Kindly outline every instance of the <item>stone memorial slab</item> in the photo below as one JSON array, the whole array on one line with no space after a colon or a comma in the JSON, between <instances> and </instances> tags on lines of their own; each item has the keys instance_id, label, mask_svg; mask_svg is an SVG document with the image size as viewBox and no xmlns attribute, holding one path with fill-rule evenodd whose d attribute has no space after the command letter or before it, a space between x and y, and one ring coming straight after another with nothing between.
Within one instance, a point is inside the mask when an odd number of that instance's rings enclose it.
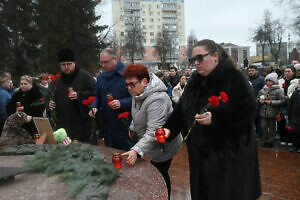
<instances>
[{"instance_id":1,"label":"stone memorial slab","mask_svg":"<svg viewBox=\"0 0 300 200\"><path fill-rule=\"evenodd\" d=\"M0 165L0 185L3 181L4 182L7 180L14 179L14 176L19 174L27 172L33 170L33 168L29 167L1 167Z\"/></svg>"},{"instance_id":2,"label":"stone memorial slab","mask_svg":"<svg viewBox=\"0 0 300 200\"><path fill-rule=\"evenodd\" d=\"M139 158L134 166L125 165L125 157L122 162L122 168L119 169L120 177L116 178L109 188L107 200L167 200L167 189L163 178L157 169L148 161ZM8 184L1 185L0 192L1 200L27 199L36 200L51 200L55 199L66 200L74 199L69 194L66 182L62 181L55 175L49 177L42 173L30 172L21 174L15 177L15 181L13 181ZM24 166L24 158L32 155L12 155L11 151L11 156L0 156L0 166L5 167L13 166L14 167L20 167ZM112 163L112 153L116 151L122 153L123 151L102 146L99 149L102 155L104 155L106 163ZM45 145L35 145L42 147ZM78 199L83 200L85 199L75 198Z\"/></svg>"}]
</instances>

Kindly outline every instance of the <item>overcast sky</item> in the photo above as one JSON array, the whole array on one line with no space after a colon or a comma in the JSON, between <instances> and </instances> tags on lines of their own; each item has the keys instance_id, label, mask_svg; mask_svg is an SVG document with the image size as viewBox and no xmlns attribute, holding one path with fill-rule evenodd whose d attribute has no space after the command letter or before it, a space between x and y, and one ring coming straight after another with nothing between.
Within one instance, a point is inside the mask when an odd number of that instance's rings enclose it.
<instances>
[{"instance_id":1,"label":"overcast sky","mask_svg":"<svg viewBox=\"0 0 300 200\"><path fill-rule=\"evenodd\" d=\"M185 30L186 38L190 33L192 29L199 40L207 38L214 40L219 43L222 42L228 43L229 42L241 46L251 46L250 52L251 56L255 54L255 49L254 45L250 40L250 32L262 22L264 12L267 8L271 11L273 20L274 19L280 18L285 26L289 27L288 17L291 13L288 6L276 4L275 0L185 0ZM111 24L112 20L112 14L111 4L111 0L106 0L105 4L100 6L99 12L102 14L101 24ZM286 28L286 32L283 41L287 42L287 36L289 32L291 35L291 40L296 40L292 30Z\"/></svg>"}]
</instances>

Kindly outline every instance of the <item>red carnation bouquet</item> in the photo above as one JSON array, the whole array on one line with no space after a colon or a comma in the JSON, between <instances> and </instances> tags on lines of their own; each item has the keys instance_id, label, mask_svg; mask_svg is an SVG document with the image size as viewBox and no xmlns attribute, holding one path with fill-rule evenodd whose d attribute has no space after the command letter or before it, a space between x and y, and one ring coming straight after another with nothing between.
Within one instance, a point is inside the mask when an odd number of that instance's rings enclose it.
<instances>
[{"instance_id":1,"label":"red carnation bouquet","mask_svg":"<svg viewBox=\"0 0 300 200\"><path fill-rule=\"evenodd\" d=\"M228 102L228 95L224 92L223 91L219 93L219 96L212 96L209 98L208 99L208 104L204 107L202 109L199 113L199 114L203 114L208 111L209 108L212 107L217 107L221 104L219 103L224 103ZM193 129L197 122L198 121L194 120L187 134L184 138L181 144L179 145L178 150L179 152L181 148L184 141L186 141Z\"/></svg>"},{"instance_id":2,"label":"red carnation bouquet","mask_svg":"<svg viewBox=\"0 0 300 200\"><path fill-rule=\"evenodd\" d=\"M98 136L96 132L97 127L95 118L91 118L91 135L92 137L90 138L94 138L95 145L96 144L98 144ZM93 102L95 99L95 97L94 96L90 96L88 99L82 100L82 105L87 106L89 109L90 110L93 112L92 106L91 106Z\"/></svg>"},{"instance_id":3,"label":"red carnation bouquet","mask_svg":"<svg viewBox=\"0 0 300 200\"><path fill-rule=\"evenodd\" d=\"M50 88L49 89L50 101L54 101L55 103L55 92L57 88L58 83L58 79L62 76L60 74L56 74L56 75L51 74L51 75L46 76L42 77L48 80L51 80ZM58 129L57 128L57 114L55 109L54 109L50 111L50 122L54 130Z\"/></svg>"},{"instance_id":4,"label":"red carnation bouquet","mask_svg":"<svg viewBox=\"0 0 300 200\"><path fill-rule=\"evenodd\" d=\"M118 118L119 120L120 118L129 130L129 122L128 115L129 117L129 112L125 112L118 114Z\"/></svg>"},{"instance_id":5,"label":"red carnation bouquet","mask_svg":"<svg viewBox=\"0 0 300 200\"><path fill-rule=\"evenodd\" d=\"M130 133L130 139L132 140L134 136L135 135L131 133L133 133L129 128L129 124L130 126L129 122L129 118L128 118L130 113L126 111L127 112L125 112L118 114L118 119L121 119L127 128L128 130L129 135ZM128 141L128 143L130 146L134 146L133 145L132 141Z\"/></svg>"}]
</instances>

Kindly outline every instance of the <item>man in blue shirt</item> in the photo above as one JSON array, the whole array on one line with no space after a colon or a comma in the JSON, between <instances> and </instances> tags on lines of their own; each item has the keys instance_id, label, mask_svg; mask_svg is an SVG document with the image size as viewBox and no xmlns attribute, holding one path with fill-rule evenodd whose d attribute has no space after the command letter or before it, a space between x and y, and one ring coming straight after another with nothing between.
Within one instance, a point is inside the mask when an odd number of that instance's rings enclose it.
<instances>
[{"instance_id":1,"label":"man in blue shirt","mask_svg":"<svg viewBox=\"0 0 300 200\"><path fill-rule=\"evenodd\" d=\"M121 75L125 67L123 63L119 59L115 50L110 48L108 48L103 50L100 54L100 63L104 72L100 74L97 78L97 82L95 92L95 100L93 103L93 107L89 114L91 117L95 117L95 115L98 111L101 116L102 122L101 124L104 136L104 141L106 146L124 150L127 151L130 149L134 142L129 138L128 131L128 125L124 124L122 120L118 118L118 114L131 111L131 106L132 98L125 86L125 79ZM113 99L111 102L107 103L107 95L111 94ZM129 114L129 118L128 122L132 121Z\"/></svg>"},{"instance_id":2,"label":"man in blue shirt","mask_svg":"<svg viewBox=\"0 0 300 200\"><path fill-rule=\"evenodd\" d=\"M6 106L8 102L11 98L11 94L9 92L10 87L11 83L11 79L4 75L1 75L0 78L0 137L4 124L5 120L7 119L8 115L6 111Z\"/></svg>"}]
</instances>

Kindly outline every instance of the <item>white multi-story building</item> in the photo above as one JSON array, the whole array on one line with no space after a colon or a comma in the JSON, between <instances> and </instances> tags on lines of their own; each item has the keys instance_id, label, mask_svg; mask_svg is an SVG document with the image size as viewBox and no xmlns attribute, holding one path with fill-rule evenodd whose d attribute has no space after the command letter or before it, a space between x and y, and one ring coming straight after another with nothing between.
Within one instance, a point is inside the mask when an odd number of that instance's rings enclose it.
<instances>
[{"instance_id":1,"label":"white multi-story building","mask_svg":"<svg viewBox=\"0 0 300 200\"><path fill-rule=\"evenodd\" d=\"M224 48L231 57L234 62L235 62L238 67L244 67L243 65L244 59L245 61L246 57L250 65L250 47L248 46L240 46L230 43L221 43L220 45Z\"/></svg>"},{"instance_id":2,"label":"white multi-story building","mask_svg":"<svg viewBox=\"0 0 300 200\"><path fill-rule=\"evenodd\" d=\"M145 49L144 56L136 61L143 63L149 67L149 68L158 66L160 62L159 57L155 50L156 40L157 35L162 33L162 30L167 30L172 39L172 49L167 56L167 63L174 65L178 64L186 58L185 53L186 46L185 35L184 10L184 0L113 0L112 9L113 7L113 21L114 25L113 29L114 37L117 42L120 46L123 45L127 35L127 30L130 30L134 26L139 26L143 37L143 42ZM126 64L126 56L122 55L122 59Z\"/></svg>"}]
</instances>

